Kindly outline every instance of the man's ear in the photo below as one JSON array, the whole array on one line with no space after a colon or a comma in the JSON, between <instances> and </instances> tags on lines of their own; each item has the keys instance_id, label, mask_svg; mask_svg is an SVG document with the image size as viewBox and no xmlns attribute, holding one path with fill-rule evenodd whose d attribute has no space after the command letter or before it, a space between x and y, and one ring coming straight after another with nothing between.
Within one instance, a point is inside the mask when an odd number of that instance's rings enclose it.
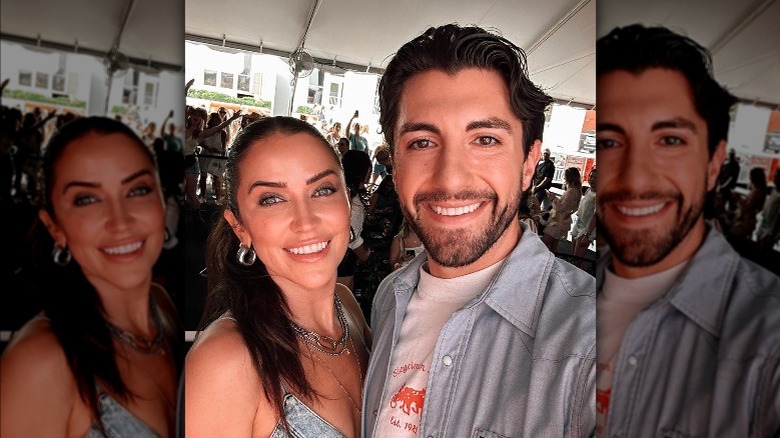
<instances>
[{"instance_id":1,"label":"man's ear","mask_svg":"<svg viewBox=\"0 0 780 438\"><path fill-rule=\"evenodd\" d=\"M39 218L45 226L47 230L51 236L54 240L56 245L62 248L67 246L67 238L64 232L56 223L46 210L40 209L38 215Z\"/></svg>"},{"instance_id":2,"label":"man's ear","mask_svg":"<svg viewBox=\"0 0 780 438\"><path fill-rule=\"evenodd\" d=\"M224 219L228 222L234 233L243 246L245 246L248 248L252 246L252 242L248 232L244 228L232 212L228 209L226 209L223 215Z\"/></svg>"},{"instance_id":3,"label":"man's ear","mask_svg":"<svg viewBox=\"0 0 780 438\"><path fill-rule=\"evenodd\" d=\"M707 170L707 191L712 190L715 186L720 170L721 164L722 166L726 153L726 146L727 144L725 140L721 140L718 144L708 163Z\"/></svg>"},{"instance_id":4,"label":"man's ear","mask_svg":"<svg viewBox=\"0 0 780 438\"><path fill-rule=\"evenodd\" d=\"M523 164L523 171L522 185L523 183L522 192L528 189L532 183L533 178L535 171L536 165L539 160L541 150L542 142L537 139L533 143Z\"/></svg>"}]
</instances>

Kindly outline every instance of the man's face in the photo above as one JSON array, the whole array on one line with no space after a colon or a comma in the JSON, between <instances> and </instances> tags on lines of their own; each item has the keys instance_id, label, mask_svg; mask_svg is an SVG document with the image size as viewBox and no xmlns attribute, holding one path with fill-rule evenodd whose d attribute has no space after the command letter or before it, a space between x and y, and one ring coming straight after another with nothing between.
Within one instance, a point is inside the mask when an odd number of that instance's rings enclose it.
<instances>
[{"instance_id":1,"label":"man's face","mask_svg":"<svg viewBox=\"0 0 780 438\"><path fill-rule=\"evenodd\" d=\"M547 152L546 151L543 155L544 162L545 161L546 161L550 159L550 154Z\"/></svg>"},{"instance_id":2,"label":"man's face","mask_svg":"<svg viewBox=\"0 0 780 438\"><path fill-rule=\"evenodd\" d=\"M702 211L706 192L713 187L726 148L723 142L710 160L708 153L706 121L695 110L690 85L681 73L669 69L651 68L639 74L619 70L601 75L597 82L597 97L600 107L597 126L597 150L601 172L598 201L599 225L614 254L613 264L617 273L624 276L642 276L674 266L693 255L704 238Z\"/></svg>"},{"instance_id":3,"label":"man's face","mask_svg":"<svg viewBox=\"0 0 780 438\"><path fill-rule=\"evenodd\" d=\"M497 72L469 67L451 76L437 69L417 74L406 81L401 94L397 124L393 132L395 147L393 155L394 179L404 215L429 251L429 268L432 274L441 277L454 277L481 269L505 257L514 247L519 237L519 226L516 218L521 190L528 187L539 152L539 142L535 142L531 159L526 161L522 144L522 123L512 112L504 79Z\"/></svg>"}]
</instances>

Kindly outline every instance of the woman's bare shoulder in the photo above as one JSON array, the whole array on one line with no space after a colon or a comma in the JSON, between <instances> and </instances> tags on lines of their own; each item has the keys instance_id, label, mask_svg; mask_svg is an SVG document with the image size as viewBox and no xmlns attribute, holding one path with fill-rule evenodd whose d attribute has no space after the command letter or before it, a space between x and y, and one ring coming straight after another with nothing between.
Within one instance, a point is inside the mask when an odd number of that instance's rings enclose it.
<instances>
[{"instance_id":1,"label":"woman's bare shoulder","mask_svg":"<svg viewBox=\"0 0 780 438\"><path fill-rule=\"evenodd\" d=\"M216 434L227 436L254 436L258 423L273 424L274 420L268 403L263 394L262 383L251 356L234 320L223 318L214 322L198 335L185 360L185 435L190 436L212 436Z\"/></svg>"}]
</instances>

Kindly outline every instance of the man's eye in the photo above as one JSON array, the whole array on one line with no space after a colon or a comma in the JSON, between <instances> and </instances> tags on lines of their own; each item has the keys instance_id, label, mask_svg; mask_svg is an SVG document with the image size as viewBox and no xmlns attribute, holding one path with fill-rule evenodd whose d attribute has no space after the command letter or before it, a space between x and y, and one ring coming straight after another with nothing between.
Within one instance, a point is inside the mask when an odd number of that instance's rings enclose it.
<instances>
[{"instance_id":1,"label":"man's eye","mask_svg":"<svg viewBox=\"0 0 780 438\"><path fill-rule=\"evenodd\" d=\"M481 136L477 138L476 142L481 146L494 146L500 144L500 141L494 137L490 136Z\"/></svg>"},{"instance_id":2,"label":"man's eye","mask_svg":"<svg viewBox=\"0 0 780 438\"><path fill-rule=\"evenodd\" d=\"M602 139L596 141L596 146L597 150L600 150L613 148L617 146L618 142L612 139Z\"/></svg>"},{"instance_id":3,"label":"man's eye","mask_svg":"<svg viewBox=\"0 0 780 438\"><path fill-rule=\"evenodd\" d=\"M675 136L664 136L663 138L662 136L660 143L664 145L671 146L677 146L685 144L685 141L679 137Z\"/></svg>"},{"instance_id":4,"label":"man's eye","mask_svg":"<svg viewBox=\"0 0 780 438\"><path fill-rule=\"evenodd\" d=\"M410 143L409 148L414 149L424 149L428 148L433 145L432 141L431 141L427 139L420 139Z\"/></svg>"}]
</instances>

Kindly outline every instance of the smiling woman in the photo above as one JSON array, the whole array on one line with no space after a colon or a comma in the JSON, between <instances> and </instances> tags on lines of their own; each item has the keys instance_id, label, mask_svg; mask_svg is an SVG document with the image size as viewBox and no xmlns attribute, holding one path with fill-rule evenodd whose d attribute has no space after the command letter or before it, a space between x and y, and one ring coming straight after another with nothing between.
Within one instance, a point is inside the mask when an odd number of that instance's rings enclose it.
<instances>
[{"instance_id":1,"label":"smiling woman","mask_svg":"<svg viewBox=\"0 0 780 438\"><path fill-rule=\"evenodd\" d=\"M43 311L26 324L8 346L0 361L0 411L3 419L0 431L1 436L102 436L109 430L124 436L152 437L173 435L179 330L175 310L165 290L152 282L152 269L163 248L165 212L159 178L152 151L124 124L107 118L91 117L67 123L52 138L43 157L43 202L35 232L37 289L43 300Z\"/></svg>"},{"instance_id":2,"label":"smiling woman","mask_svg":"<svg viewBox=\"0 0 780 438\"><path fill-rule=\"evenodd\" d=\"M362 385L371 342L369 330L358 305L348 288L337 283L337 268L346 251L350 236L350 208L343 172L335 152L320 133L308 123L289 117L268 117L249 125L238 134L231 148L226 167L226 207L223 221L218 221L207 242L208 296L201 329L186 359L185 432L187 437L212 436L335 437L359 435Z\"/></svg>"}]
</instances>

